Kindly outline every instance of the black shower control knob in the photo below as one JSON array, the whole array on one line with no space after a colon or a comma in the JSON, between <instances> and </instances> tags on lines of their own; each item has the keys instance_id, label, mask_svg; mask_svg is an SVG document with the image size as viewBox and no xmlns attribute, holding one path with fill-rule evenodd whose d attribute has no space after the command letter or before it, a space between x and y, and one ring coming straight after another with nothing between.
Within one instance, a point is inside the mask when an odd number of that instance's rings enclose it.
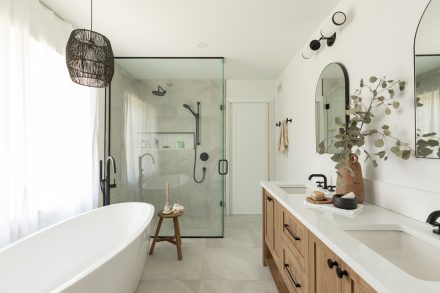
<instances>
[{"instance_id":1,"label":"black shower control knob","mask_svg":"<svg viewBox=\"0 0 440 293\"><path fill-rule=\"evenodd\" d=\"M209 157L208 153L204 152L200 154L200 158L202 161L206 161L210 158Z\"/></svg>"}]
</instances>

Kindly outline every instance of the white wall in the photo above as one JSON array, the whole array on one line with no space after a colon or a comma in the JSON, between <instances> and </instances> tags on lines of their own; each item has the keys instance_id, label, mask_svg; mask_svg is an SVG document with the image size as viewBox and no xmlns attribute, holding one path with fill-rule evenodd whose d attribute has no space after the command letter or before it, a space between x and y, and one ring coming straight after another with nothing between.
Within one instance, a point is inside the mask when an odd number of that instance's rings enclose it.
<instances>
[{"instance_id":1,"label":"white wall","mask_svg":"<svg viewBox=\"0 0 440 293\"><path fill-rule=\"evenodd\" d=\"M321 156L315 152L314 100L316 83L323 68L330 62L341 62L347 68L350 82L350 92L357 88L360 79L371 75L384 76L393 79L400 79L408 81L408 86L401 98L401 111L391 115L389 123L396 136L414 145L414 122L413 41L418 22L429 0L400 1L396 0L342 0L334 10L348 11L348 21L337 37L335 45L330 48L322 47L319 54L306 61L298 54L283 71L277 84L282 84L282 89L276 98L276 121L289 116L294 118L289 130L290 149L288 158L280 155L276 155L276 180L283 181L304 182L310 173L323 172L331 176L334 184L336 177L332 163L328 155ZM369 165L363 165L367 199L371 202L424 222L431 211L440 209L440 160L433 160L412 158L408 161L391 158L375 169Z\"/></svg>"},{"instance_id":2,"label":"white wall","mask_svg":"<svg viewBox=\"0 0 440 293\"><path fill-rule=\"evenodd\" d=\"M275 92L275 88L276 80L226 80L226 97L231 98L240 98L261 99L274 98Z\"/></svg>"}]
</instances>

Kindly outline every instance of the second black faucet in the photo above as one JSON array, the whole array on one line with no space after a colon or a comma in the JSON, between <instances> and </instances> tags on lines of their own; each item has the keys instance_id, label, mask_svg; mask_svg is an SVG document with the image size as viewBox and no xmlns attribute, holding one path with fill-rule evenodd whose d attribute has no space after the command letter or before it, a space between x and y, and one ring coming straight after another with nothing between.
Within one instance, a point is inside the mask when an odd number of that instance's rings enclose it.
<instances>
[{"instance_id":1,"label":"second black faucet","mask_svg":"<svg viewBox=\"0 0 440 293\"><path fill-rule=\"evenodd\" d=\"M321 184L319 184L319 187L321 187L325 189L328 189L327 181L327 177L323 174L311 174L308 178L308 180L310 180L315 177L323 178L323 182L321 182ZM323 186L321 185L323 183L325 185Z\"/></svg>"}]
</instances>

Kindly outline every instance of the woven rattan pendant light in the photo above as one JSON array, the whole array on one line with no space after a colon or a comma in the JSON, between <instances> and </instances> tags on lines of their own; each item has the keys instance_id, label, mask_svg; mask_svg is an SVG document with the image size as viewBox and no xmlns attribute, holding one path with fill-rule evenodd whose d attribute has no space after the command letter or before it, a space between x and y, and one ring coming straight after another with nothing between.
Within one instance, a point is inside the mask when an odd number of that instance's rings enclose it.
<instances>
[{"instance_id":1,"label":"woven rattan pendant light","mask_svg":"<svg viewBox=\"0 0 440 293\"><path fill-rule=\"evenodd\" d=\"M93 31L93 2L91 1L91 29L77 29L72 31L66 46L66 62L70 76L73 82L86 86L98 88L107 87L111 82L114 72L114 57L110 41L103 35Z\"/></svg>"}]
</instances>

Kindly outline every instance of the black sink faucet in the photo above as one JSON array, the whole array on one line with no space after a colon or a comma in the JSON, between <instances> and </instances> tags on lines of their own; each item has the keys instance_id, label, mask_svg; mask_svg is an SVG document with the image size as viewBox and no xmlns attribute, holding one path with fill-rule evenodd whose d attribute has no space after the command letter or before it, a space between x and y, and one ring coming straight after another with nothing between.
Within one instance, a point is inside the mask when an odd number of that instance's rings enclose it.
<instances>
[{"instance_id":1,"label":"black sink faucet","mask_svg":"<svg viewBox=\"0 0 440 293\"><path fill-rule=\"evenodd\" d=\"M435 228L433 231L433 233L438 234L440 235L440 223L438 222L437 221L438 218L440 218L440 210L436 211L435 211L430 214L427 219L426 222L434 226Z\"/></svg>"},{"instance_id":2,"label":"black sink faucet","mask_svg":"<svg viewBox=\"0 0 440 293\"><path fill-rule=\"evenodd\" d=\"M323 188L326 189L328 189L327 181L327 177L325 175L321 174L311 174L308 178L308 180L310 180L315 177L319 177L323 178L323 182L324 184Z\"/></svg>"}]
</instances>

